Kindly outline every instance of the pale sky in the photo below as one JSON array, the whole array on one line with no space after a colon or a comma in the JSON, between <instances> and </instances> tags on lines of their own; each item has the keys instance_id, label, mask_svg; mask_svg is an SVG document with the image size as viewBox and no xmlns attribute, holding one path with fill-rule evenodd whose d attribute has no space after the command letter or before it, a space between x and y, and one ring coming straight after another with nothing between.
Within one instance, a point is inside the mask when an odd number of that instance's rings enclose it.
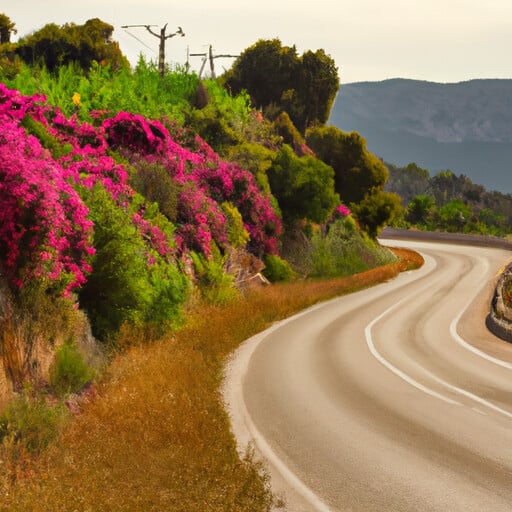
<instances>
[{"instance_id":1,"label":"pale sky","mask_svg":"<svg viewBox=\"0 0 512 512\"><path fill-rule=\"evenodd\" d=\"M203 53L212 45L214 54L237 54L261 39L279 38L284 46L296 46L300 55L307 50L324 49L336 62L342 84L363 81L375 81L399 77L441 82L457 82L477 78L512 78L512 0L334 0L255 0L249 3L241 0L86 0L81 2L66 0L0 0L0 13L6 14L16 25L18 33L14 40L52 22L60 25L70 22L79 24L96 17L114 26L114 39L119 42L122 52L134 63L140 53L156 62L158 58L158 39L147 32L145 28L131 28L128 32L120 26L134 24L153 25L156 32L168 22L167 34L175 32L180 25L187 36L168 39L166 45L166 62L186 64L188 53ZM215 62L217 74L230 67L233 60L217 58ZM201 64L201 57L190 57L190 65L197 70Z\"/></svg>"}]
</instances>

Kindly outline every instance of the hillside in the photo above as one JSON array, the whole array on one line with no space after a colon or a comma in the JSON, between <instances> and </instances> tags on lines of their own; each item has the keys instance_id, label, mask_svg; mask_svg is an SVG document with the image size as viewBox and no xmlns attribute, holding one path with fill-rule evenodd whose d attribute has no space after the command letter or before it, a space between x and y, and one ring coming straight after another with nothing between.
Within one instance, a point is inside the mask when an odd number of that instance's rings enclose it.
<instances>
[{"instance_id":1,"label":"hillside","mask_svg":"<svg viewBox=\"0 0 512 512\"><path fill-rule=\"evenodd\" d=\"M358 131L367 141L369 149L386 161L398 165L414 162L432 172L449 169L456 173L461 173L489 189L508 193L512 192L512 175L509 171L512 158L512 80L475 80L452 84L445 84L403 79L393 79L380 82L366 82L346 84L341 87L332 110L329 123L345 131Z\"/></svg>"}]
</instances>

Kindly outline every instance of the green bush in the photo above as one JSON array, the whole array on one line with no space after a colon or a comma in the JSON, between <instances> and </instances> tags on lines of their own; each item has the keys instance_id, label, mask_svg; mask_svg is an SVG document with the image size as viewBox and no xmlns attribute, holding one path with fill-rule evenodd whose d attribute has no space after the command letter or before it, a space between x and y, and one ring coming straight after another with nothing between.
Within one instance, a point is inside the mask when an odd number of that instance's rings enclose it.
<instances>
[{"instance_id":1,"label":"green bush","mask_svg":"<svg viewBox=\"0 0 512 512\"><path fill-rule=\"evenodd\" d=\"M283 252L283 256L291 265L293 269L302 275L317 278L331 278L349 275L367 270L394 261L395 257L391 252L361 232L358 228L352 216L347 216L330 223L321 229L317 228L310 232L311 226L306 224L299 229L298 225L293 232L288 233Z\"/></svg>"},{"instance_id":2,"label":"green bush","mask_svg":"<svg viewBox=\"0 0 512 512\"><path fill-rule=\"evenodd\" d=\"M312 238L313 249L312 254L312 265L311 276L316 277L333 277L350 275L394 261L395 257L391 252L357 230L353 218L350 216L331 223L328 227L326 233L316 232Z\"/></svg>"},{"instance_id":3,"label":"green bush","mask_svg":"<svg viewBox=\"0 0 512 512\"><path fill-rule=\"evenodd\" d=\"M248 243L250 236L244 225L242 216L236 206L229 202L223 202L221 205L222 210L226 218L227 226L227 235L229 243L235 248L243 247Z\"/></svg>"},{"instance_id":4,"label":"green bush","mask_svg":"<svg viewBox=\"0 0 512 512\"><path fill-rule=\"evenodd\" d=\"M94 224L94 245L96 252L92 261L92 272L79 294L80 304L86 310L90 320L93 335L101 341L106 341L116 335L123 323L138 325L147 322L169 326L178 325L181 320L182 306L185 299L188 282L184 274L180 273L176 263L172 261L166 261L148 247L141 234L131 221L131 213L116 205L102 186L98 185L93 189L80 191L90 211L89 215ZM171 231L172 225L149 204L146 213L151 221L166 231Z\"/></svg>"},{"instance_id":5,"label":"green bush","mask_svg":"<svg viewBox=\"0 0 512 512\"><path fill-rule=\"evenodd\" d=\"M149 162L145 160L135 163L135 168L130 177L130 183L133 188L149 201L158 203L160 212L169 220L175 223L177 216L178 194L178 188L163 165L157 162Z\"/></svg>"},{"instance_id":6,"label":"green bush","mask_svg":"<svg viewBox=\"0 0 512 512\"><path fill-rule=\"evenodd\" d=\"M76 112L80 120L94 121L90 115L90 111L107 111L113 114L122 111L137 113L149 118L159 118L166 116L182 123L193 101L198 82L197 75L189 73L184 69L176 69L161 77L156 66L147 62L141 57L134 70L124 68L114 71L111 66L103 66L94 62L85 74L80 67L73 63L60 66L51 74L46 68L34 68L22 63L19 73L11 79L7 79L5 72L0 74L7 87L17 89L23 94L31 95L37 93L44 94L49 104L59 107L67 117ZM80 94L80 103L78 111L73 103L72 98L75 92Z\"/></svg>"},{"instance_id":7,"label":"green bush","mask_svg":"<svg viewBox=\"0 0 512 512\"><path fill-rule=\"evenodd\" d=\"M86 384L94 378L94 370L88 366L79 350L74 342L65 342L57 351L53 362L50 368L50 383L53 389L60 395L64 395L79 391Z\"/></svg>"},{"instance_id":8,"label":"green bush","mask_svg":"<svg viewBox=\"0 0 512 512\"><path fill-rule=\"evenodd\" d=\"M51 135L43 124L33 119L33 117L26 115L22 121L22 125L28 133L38 138L42 146L50 151L54 159L57 159L64 155L70 153L73 149L70 144L61 144L56 138Z\"/></svg>"},{"instance_id":9,"label":"green bush","mask_svg":"<svg viewBox=\"0 0 512 512\"><path fill-rule=\"evenodd\" d=\"M267 279L272 282L286 282L291 280L295 275L295 274L288 262L276 255L267 255L264 260L265 266L262 272Z\"/></svg>"},{"instance_id":10,"label":"green bush","mask_svg":"<svg viewBox=\"0 0 512 512\"><path fill-rule=\"evenodd\" d=\"M322 223L326 221L340 201L338 194L334 190L334 172L332 168L320 160L310 155L298 157L289 145L284 145L281 150L277 153L267 174L272 193L277 200L285 223L292 223L298 220L305 219L317 223Z\"/></svg>"},{"instance_id":11,"label":"green bush","mask_svg":"<svg viewBox=\"0 0 512 512\"><path fill-rule=\"evenodd\" d=\"M42 397L31 397L26 393L10 402L0 416L0 440L4 443L16 443L21 445L30 452L38 453L46 447L56 436L60 427L68 417L68 413L65 407L61 405L55 406L49 406Z\"/></svg>"},{"instance_id":12,"label":"green bush","mask_svg":"<svg viewBox=\"0 0 512 512\"><path fill-rule=\"evenodd\" d=\"M205 301L210 304L221 304L226 303L234 299L238 296L238 290L233 286L234 277L225 273L224 268L225 257L222 257L218 248L212 242L212 258L208 259L201 254L193 252L191 254L197 281L197 285L202 296Z\"/></svg>"}]
</instances>

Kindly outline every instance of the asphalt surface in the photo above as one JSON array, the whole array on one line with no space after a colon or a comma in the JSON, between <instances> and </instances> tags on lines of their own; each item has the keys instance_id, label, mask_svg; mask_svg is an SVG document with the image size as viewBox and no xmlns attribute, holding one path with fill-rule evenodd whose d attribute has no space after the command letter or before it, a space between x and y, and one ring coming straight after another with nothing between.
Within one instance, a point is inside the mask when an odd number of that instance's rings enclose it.
<instances>
[{"instance_id":1,"label":"asphalt surface","mask_svg":"<svg viewBox=\"0 0 512 512\"><path fill-rule=\"evenodd\" d=\"M482 246L414 241L386 243L414 248L424 256L425 264L420 270L404 273L393 281L316 306L248 340L235 355L226 372L225 398L240 451L251 443L270 469L274 491L285 499L289 511L497 512L512 511L512 345L493 336L485 327L485 318L497 274L511 256L510 250Z\"/></svg>"}]
</instances>

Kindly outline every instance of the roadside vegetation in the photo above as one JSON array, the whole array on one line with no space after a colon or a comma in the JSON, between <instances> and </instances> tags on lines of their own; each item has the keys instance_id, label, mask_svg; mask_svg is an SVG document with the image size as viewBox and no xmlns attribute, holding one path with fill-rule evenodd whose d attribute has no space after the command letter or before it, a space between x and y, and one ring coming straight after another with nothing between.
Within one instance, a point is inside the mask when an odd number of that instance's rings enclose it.
<instances>
[{"instance_id":1,"label":"roadside vegetation","mask_svg":"<svg viewBox=\"0 0 512 512\"><path fill-rule=\"evenodd\" d=\"M6 469L0 478L1 510L18 511L90 510L99 511L131 510L216 511L266 511L274 501L263 468L253 459L249 449L245 459L239 460L220 392L224 363L231 352L244 340L275 322L316 303L391 279L401 271L418 267L423 263L416 253L399 250L397 261L360 274L336 279L279 284L248 294L239 300L222 306L204 305L190 313L187 325L177 331L149 341L144 333L125 332L121 341L131 348L115 356L96 391L96 395L82 402L81 411L63 431L58 440L35 461L19 439L6 437L2 446L2 458ZM39 414L44 406L39 403L27 414L26 403L15 403L10 410L20 417L22 437ZM46 445L50 441L43 436L38 442Z\"/></svg>"}]
</instances>

